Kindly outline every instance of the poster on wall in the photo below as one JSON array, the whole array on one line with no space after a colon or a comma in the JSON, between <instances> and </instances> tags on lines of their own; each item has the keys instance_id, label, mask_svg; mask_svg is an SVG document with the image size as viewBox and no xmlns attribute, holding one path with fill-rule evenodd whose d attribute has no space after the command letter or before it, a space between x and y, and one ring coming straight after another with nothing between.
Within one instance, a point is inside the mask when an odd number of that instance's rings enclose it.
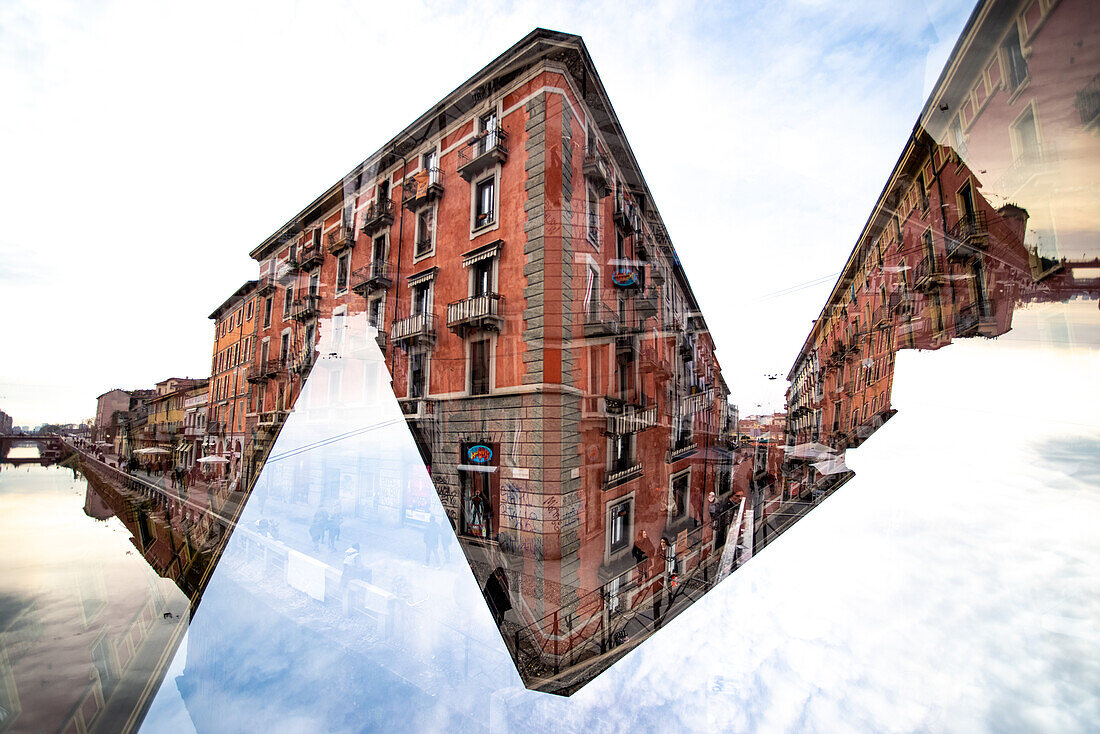
<instances>
[{"instance_id":1,"label":"poster on wall","mask_svg":"<svg viewBox=\"0 0 1100 734\"><path fill-rule=\"evenodd\" d=\"M430 517L431 498L432 486L421 479L414 479L409 482L405 492L404 505L404 520L408 522L427 524Z\"/></svg>"}]
</instances>

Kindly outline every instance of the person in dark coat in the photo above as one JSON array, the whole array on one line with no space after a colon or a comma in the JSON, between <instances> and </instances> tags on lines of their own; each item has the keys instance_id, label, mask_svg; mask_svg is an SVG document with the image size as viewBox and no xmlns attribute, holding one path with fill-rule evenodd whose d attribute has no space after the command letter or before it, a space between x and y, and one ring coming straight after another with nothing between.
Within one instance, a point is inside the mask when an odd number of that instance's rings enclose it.
<instances>
[{"instance_id":1,"label":"person in dark coat","mask_svg":"<svg viewBox=\"0 0 1100 734\"><path fill-rule=\"evenodd\" d=\"M317 510L310 525L309 530L312 541L312 546L313 550L318 550L319 544L323 538L329 521L329 516L326 510L322 509Z\"/></svg>"},{"instance_id":2,"label":"person in dark coat","mask_svg":"<svg viewBox=\"0 0 1100 734\"><path fill-rule=\"evenodd\" d=\"M425 566L431 566L433 554L439 561L439 551L440 537L439 528L433 516L424 530L425 558Z\"/></svg>"},{"instance_id":3,"label":"person in dark coat","mask_svg":"<svg viewBox=\"0 0 1100 734\"><path fill-rule=\"evenodd\" d=\"M499 566L488 578L483 589L483 593L497 626L501 626L505 613L513 608L509 598L507 577L503 568Z\"/></svg>"}]
</instances>

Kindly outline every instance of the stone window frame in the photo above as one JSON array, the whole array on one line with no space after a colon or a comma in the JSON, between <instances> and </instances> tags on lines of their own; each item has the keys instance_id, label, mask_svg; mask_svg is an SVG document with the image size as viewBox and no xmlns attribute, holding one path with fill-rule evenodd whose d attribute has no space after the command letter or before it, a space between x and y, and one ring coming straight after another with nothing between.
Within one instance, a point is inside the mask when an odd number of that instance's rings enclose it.
<instances>
[{"instance_id":1,"label":"stone window frame","mask_svg":"<svg viewBox=\"0 0 1100 734\"><path fill-rule=\"evenodd\" d=\"M609 564L613 561L631 552L633 545L633 540L636 523L636 511L635 490L607 501L605 507L606 529L604 533L605 544L604 553L604 563ZM613 550L612 533L612 520L615 510L624 504L630 504L627 523L624 530L623 543L621 547Z\"/></svg>"}]
</instances>

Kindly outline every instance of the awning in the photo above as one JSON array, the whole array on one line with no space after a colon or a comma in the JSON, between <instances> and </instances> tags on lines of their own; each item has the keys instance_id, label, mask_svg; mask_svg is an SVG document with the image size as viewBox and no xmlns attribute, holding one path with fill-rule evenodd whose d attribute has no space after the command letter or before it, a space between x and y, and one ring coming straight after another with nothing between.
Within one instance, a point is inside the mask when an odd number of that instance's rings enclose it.
<instances>
[{"instance_id":1,"label":"awning","mask_svg":"<svg viewBox=\"0 0 1100 734\"><path fill-rule=\"evenodd\" d=\"M462 263L463 267L468 267L479 262L498 256L504 243L500 238L486 245L464 254Z\"/></svg>"},{"instance_id":2,"label":"awning","mask_svg":"<svg viewBox=\"0 0 1100 734\"><path fill-rule=\"evenodd\" d=\"M433 267L412 275L408 276L408 286L411 288L416 286L433 280L439 267Z\"/></svg>"}]
</instances>

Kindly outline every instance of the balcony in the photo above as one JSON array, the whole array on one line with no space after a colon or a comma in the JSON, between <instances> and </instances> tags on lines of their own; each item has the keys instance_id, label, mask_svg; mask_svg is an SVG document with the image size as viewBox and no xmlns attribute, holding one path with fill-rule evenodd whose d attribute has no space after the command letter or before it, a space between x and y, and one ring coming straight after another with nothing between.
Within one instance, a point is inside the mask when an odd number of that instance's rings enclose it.
<instances>
[{"instance_id":1,"label":"balcony","mask_svg":"<svg viewBox=\"0 0 1100 734\"><path fill-rule=\"evenodd\" d=\"M407 421L425 421L434 419L434 401L423 398L401 398L398 401L403 414Z\"/></svg>"},{"instance_id":2,"label":"balcony","mask_svg":"<svg viewBox=\"0 0 1100 734\"><path fill-rule=\"evenodd\" d=\"M279 427L285 420L287 415L287 411L276 410L274 411L265 411L260 413L257 424L258 428L264 431L273 431Z\"/></svg>"},{"instance_id":3,"label":"balcony","mask_svg":"<svg viewBox=\"0 0 1100 734\"><path fill-rule=\"evenodd\" d=\"M688 457L695 453L698 447L694 441L680 446L670 448L666 454L666 463L673 463Z\"/></svg>"},{"instance_id":4,"label":"balcony","mask_svg":"<svg viewBox=\"0 0 1100 734\"><path fill-rule=\"evenodd\" d=\"M322 264L324 257L323 251L319 245L312 244L301 248L291 260L291 268L301 270L310 270Z\"/></svg>"},{"instance_id":5,"label":"balcony","mask_svg":"<svg viewBox=\"0 0 1100 734\"><path fill-rule=\"evenodd\" d=\"M615 193L613 217L615 222L626 235L641 231L641 220L635 204L627 199L621 190Z\"/></svg>"},{"instance_id":6,"label":"balcony","mask_svg":"<svg viewBox=\"0 0 1100 734\"><path fill-rule=\"evenodd\" d=\"M656 405L648 407L630 404L623 404L619 413L611 414L609 402L607 421L607 433L611 435L624 435L643 431L658 425L658 415Z\"/></svg>"},{"instance_id":7,"label":"balcony","mask_svg":"<svg viewBox=\"0 0 1100 734\"><path fill-rule=\"evenodd\" d=\"M361 229L364 234L371 235L391 225L394 220L394 204L392 200L376 200L369 204L362 217Z\"/></svg>"},{"instance_id":8,"label":"balcony","mask_svg":"<svg viewBox=\"0 0 1100 734\"><path fill-rule=\"evenodd\" d=\"M642 292L635 300L635 306L636 312L640 321L653 317L657 317L659 313L659 306L660 300L658 291L654 288L650 287Z\"/></svg>"},{"instance_id":9,"label":"balcony","mask_svg":"<svg viewBox=\"0 0 1100 734\"><path fill-rule=\"evenodd\" d=\"M292 305L290 316L296 321L305 321L317 318L320 310L320 297L316 295L308 295L295 299Z\"/></svg>"},{"instance_id":10,"label":"balcony","mask_svg":"<svg viewBox=\"0 0 1100 734\"><path fill-rule=\"evenodd\" d=\"M1100 74L1098 74L1084 87L1076 93L1075 106L1079 114L1082 126L1087 127L1100 116Z\"/></svg>"},{"instance_id":11,"label":"balcony","mask_svg":"<svg viewBox=\"0 0 1100 734\"><path fill-rule=\"evenodd\" d=\"M910 315L914 312L915 298L911 293L895 291L889 294L887 304L887 308L893 313L900 315Z\"/></svg>"},{"instance_id":12,"label":"balcony","mask_svg":"<svg viewBox=\"0 0 1100 734\"><path fill-rule=\"evenodd\" d=\"M419 172L404 183L403 207L414 212L426 205L442 197L444 189L444 175L442 169L438 167L433 167Z\"/></svg>"},{"instance_id":13,"label":"balcony","mask_svg":"<svg viewBox=\"0 0 1100 734\"><path fill-rule=\"evenodd\" d=\"M1011 166L998 181L995 189L1000 196L1010 199L1021 189L1030 183L1034 178L1057 172L1060 166L1060 158L1057 148L1049 145L1036 145L1022 150L1013 162Z\"/></svg>"},{"instance_id":14,"label":"balcony","mask_svg":"<svg viewBox=\"0 0 1100 734\"><path fill-rule=\"evenodd\" d=\"M491 293L471 297L450 303L447 307L447 327L461 337L472 331L489 331L498 332L503 324L503 318L500 312L500 304L503 299L500 294Z\"/></svg>"},{"instance_id":15,"label":"balcony","mask_svg":"<svg viewBox=\"0 0 1100 734\"><path fill-rule=\"evenodd\" d=\"M354 233L350 227L340 226L326 235L326 246L329 252L334 256L338 256L341 252L354 246L355 240Z\"/></svg>"},{"instance_id":16,"label":"balcony","mask_svg":"<svg viewBox=\"0 0 1100 734\"><path fill-rule=\"evenodd\" d=\"M585 314L584 337L598 337L619 335L623 330L623 326L617 314L603 304L598 304Z\"/></svg>"},{"instance_id":17,"label":"balcony","mask_svg":"<svg viewBox=\"0 0 1100 734\"><path fill-rule=\"evenodd\" d=\"M357 269L353 272L350 284L350 290L363 297L369 296L373 291L387 289L392 286L393 279L389 262L384 261L374 261L365 267Z\"/></svg>"},{"instance_id":18,"label":"balcony","mask_svg":"<svg viewBox=\"0 0 1100 734\"><path fill-rule=\"evenodd\" d=\"M672 371L670 361L666 359L664 354L656 347L652 346L644 346L641 352L641 361L643 371L652 373L660 377L666 378L671 376Z\"/></svg>"},{"instance_id":19,"label":"balcony","mask_svg":"<svg viewBox=\"0 0 1100 734\"><path fill-rule=\"evenodd\" d=\"M944 276L944 269L942 260L939 255L934 254L925 256L916 266L914 277L914 287L919 291L926 292L938 288L943 284Z\"/></svg>"},{"instance_id":20,"label":"balcony","mask_svg":"<svg viewBox=\"0 0 1100 734\"><path fill-rule=\"evenodd\" d=\"M977 335L979 331L980 317L979 309L976 304L972 304L962 308L955 314L954 321L956 337L969 337Z\"/></svg>"},{"instance_id":21,"label":"balcony","mask_svg":"<svg viewBox=\"0 0 1100 734\"><path fill-rule=\"evenodd\" d=\"M594 145L590 144L586 150L583 162L583 174L595 187L601 198L610 192L610 183L611 179L610 168L607 161Z\"/></svg>"},{"instance_id":22,"label":"balcony","mask_svg":"<svg viewBox=\"0 0 1100 734\"><path fill-rule=\"evenodd\" d=\"M688 332L683 334L682 338L679 340L678 347L680 356L683 361L691 361L694 357L696 344L695 337L693 333Z\"/></svg>"},{"instance_id":23,"label":"balcony","mask_svg":"<svg viewBox=\"0 0 1100 734\"><path fill-rule=\"evenodd\" d=\"M948 232L946 247L946 253L948 260L965 260L975 257L988 246L988 235L985 214L979 213L969 218L965 217L960 219Z\"/></svg>"},{"instance_id":24,"label":"balcony","mask_svg":"<svg viewBox=\"0 0 1100 734\"><path fill-rule=\"evenodd\" d=\"M261 383L278 375L283 369L283 364L280 360L268 359L267 361L260 364L253 370L248 373L247 380L251 383Z\"/></svg>"},{"instance_id":25,"label":"balcony","mask_svg":"<svg viewBox=\"0 0 1100 734\"><path fill-rule=\"evenodd\" d=\"M891 309L885 305L877 308L874 313L874 328L882 330L889 329L892 325L892 314Z\"/></svg>"},{"instance_id":26,"label":"balcony","mask_svg":"<svg viewBox=\"0 0 1100 734\"><path fill-rule=\"evenodd\" d=\"M265 274L259 279L256 292L257 296L264 297L273 294L276 290L277 284L275 275L271 274Z\"/></svg>"},{"instance_id":27,"label":"balcony","mask_svg":"<svg viewBox=\"0 0 1100 734\"><path fill-rule=\"evenodd\" d=\"M712 388L706 389L680 398L680 402L681 414L692 414L704 411L709 406L712 401Z\"/></svg>"},{"instance_id":28,"label":"balcony","mask_svg":"<svg viewBox=\"0 0 1100 734\"><path fill-rule=\"evenodd\" d=\"M484 171L499 164L504 164L508 159L507 134L503 129L496 128L478 133L468 141L466 149L460 149L458 155L458 173L465 180L469 182Z\"/></svg>"},{"instance_id":29,"label":"balcony","mask_svg":"<svg viewBox=\"0 0 1100 734\"><path fill-rule=\"evenodd\" d=\"M402 346L408 346L420 342L429 342L434 339L435 327L434 314L428 313L421 313L393 322L390 337L393 342Z\"/></svg>"},{"instance_id":30,"label":"balcony","mask_svg":"<svg viewBox=\"0 0 1100 734\"><path fill-rule=\"evenodd\" d=\"M643 475L643 467L641 463L635 463L620 469L614 467L607 473L603 487L606 490L622 484Z\"/></svg>"},{"instance_id":31,"label":"balcony","mask_svg":"<svg viewBox=\"0 0 1100 734\"><path fill-rule=\"evenodd\" d=\"M301 374L308 373L316 359L316 351L312 344L308 347L303 349L296 357L291 367L291 371Z\"/></svg>"}]
</instances>

